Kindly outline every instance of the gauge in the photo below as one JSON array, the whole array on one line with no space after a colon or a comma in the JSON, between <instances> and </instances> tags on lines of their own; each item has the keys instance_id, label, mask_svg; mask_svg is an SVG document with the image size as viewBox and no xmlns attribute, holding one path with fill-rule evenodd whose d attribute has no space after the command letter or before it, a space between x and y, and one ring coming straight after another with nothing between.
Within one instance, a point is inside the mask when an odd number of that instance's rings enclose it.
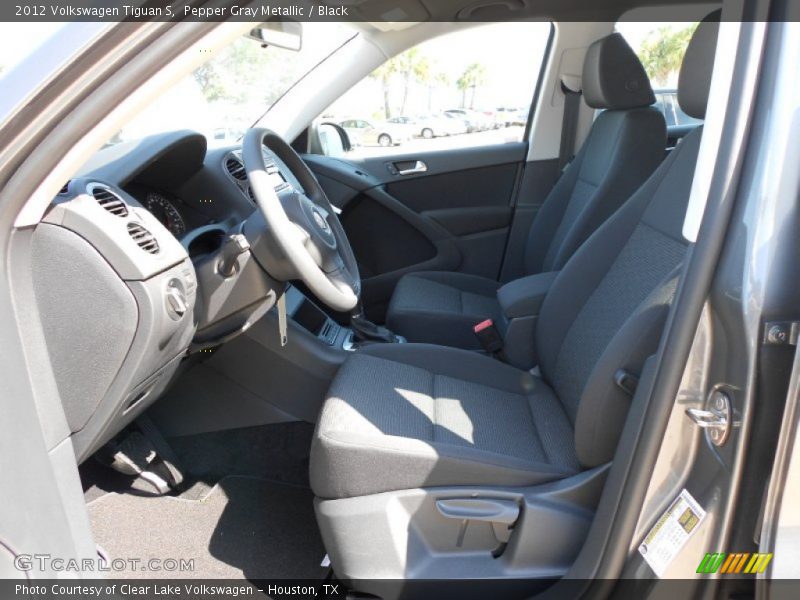
<instances>
[{"instance_id":1,"label":"gauge","mask_svg":"<svg viewBox=\"0 0 800 600\"><path fill-rule=\"evenodd\" d=\"M175 237L180 238L186 233L186 227L183 218L172 202L163 195L157 192L148 192L145 201L145 206Z\"/></svg>"}]
</instances>

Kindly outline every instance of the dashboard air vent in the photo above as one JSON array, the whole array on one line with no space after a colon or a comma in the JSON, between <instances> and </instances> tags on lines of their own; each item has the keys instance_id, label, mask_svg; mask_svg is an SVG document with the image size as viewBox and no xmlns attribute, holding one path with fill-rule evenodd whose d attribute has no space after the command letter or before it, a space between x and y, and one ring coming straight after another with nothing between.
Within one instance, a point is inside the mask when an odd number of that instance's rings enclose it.
<instances>
[{"instance_id":1,"label":"dashboard air vent","mask_svg":"<svg viewBox=\"0 0 800 600\"><path fill-rule=\"evenodd\" d=\"M159 245L153 234L140 224L138 223L129 223L127 227L129 235L130 235L140 248L151 254L157 254L159 251Z\"/></svg>"},{"instance_id":2,"label":"dashboard air vent","mask_svg":"<svg viewBox=\"0 0 800 600\"><path fill-rule=\"evenodd\" d=\"M119 217L128 217L128 208L124 201L112 191L104 187L96 186L91 189L91 194L102 208L111 213Z\"/></svg>"},{"instance_id":3,"label":"dashboard air vent","mask_svg":"<svg viewBox=\"0 0 800 600\"><path fill-rule=\"evenodd\" d=\"M243 163L238 159L234 157L230 157L225 161L225 166L231 176L236 179L240 181L247 181L247 175Z\"/></svg>"},{"instance_id":4,"label":"dashboard air vent","mask_svg":"<svg viewBox=\"0 0 800 600\"><path fill-rule=\"evenodd\" d=\"M252 187L248 186L247 189L247 194L250 200L255 204L257 204L257 203Z\"/></svg>"}]
</instances>

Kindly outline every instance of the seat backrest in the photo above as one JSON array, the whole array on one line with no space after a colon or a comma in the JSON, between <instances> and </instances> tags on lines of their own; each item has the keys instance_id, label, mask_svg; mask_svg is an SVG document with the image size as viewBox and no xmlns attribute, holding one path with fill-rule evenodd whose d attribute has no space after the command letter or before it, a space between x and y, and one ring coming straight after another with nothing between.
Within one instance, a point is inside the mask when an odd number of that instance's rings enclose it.
<instances>
[{"instance_id":1,"label":"seat backrest","mask_svg":"<svg viewBox=\"0 0 800 600\"><path fill-rule=\"evenodd\" d=\"M532 225L525 247L524 266L526 275L561 269L576 250L647 178L664 158L666 143L666 125L662 114L652 106L655 99L649 80L638 58L621 35L614 33L595 42L588 48L583 68L582 89L584 101L591 107L603 110L596 118L583 145L545 200Z\"/></svg>"},{"instance_id":2,"label":"seat backrest","mask_svg":"<svg viewBox=\"0 0 800 600\"><path fill-rule=\"evenodd\" d=\"M702 134L700 127L685 138L647 181L574 255L557 277L542 307L537 327L537 344L542 375L552 386L574 426L577 457L586 468L611 461L630 403L630 397L614 383L614 374L621 368L639 374L646 358L657 351L666 317L675 291L688 245L681 234ZM697 29L685 55L680 82L692 89L679 96L693 99L681 108L692 117L704 118L712 67L700 67L713 63L718 23L711 14Z\"/></svg>"}]
</instances>

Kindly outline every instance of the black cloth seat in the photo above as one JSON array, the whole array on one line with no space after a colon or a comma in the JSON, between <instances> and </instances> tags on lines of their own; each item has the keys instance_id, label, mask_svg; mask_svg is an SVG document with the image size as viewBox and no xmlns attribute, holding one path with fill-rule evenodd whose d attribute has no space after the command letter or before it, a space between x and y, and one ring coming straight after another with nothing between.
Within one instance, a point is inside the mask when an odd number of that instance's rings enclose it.
<instances>
[{"instance_id":1,"label":"black cloth seat","mask_svg":"<svg viewBox=\"0 0 800 600\"><path fill-rule=\"evenodd\" d=\"M662 114L652 106L655 100L649 81L638 58L619 34L612 34L594 43L587 51L582 77L583 97L589 106L604 110L597 117L583 146L545 200L534 221L526 244L523 275L560 270L577 249L652 173L665 156L666 128ZM455 273L421 272L402 277L394 291L387 313L387 326L411 341L440 344L471 349L480 348L471 328L485 318L500 319L501 310L495 294L501 283L486 278Z\"/></svg>"},{"instance_id":2,"label":"black cloth seat","mask_svg":"<svg viewBox=\"0 0 800 600\"><path fill-rule=\"evenodd\" d=\"M450 485L515 486L539 484L611 461L631 402L630 396L613 382L618 368L640 374L646 359L656 352L678 282L688 245L681 233L703 128L699 128L686 137L639 190L579 248L557 276L542 306L536 341L540 362L536 375L465 350L422 344L377 345L359 351L346 360L333 382L319 418L312 445L310 467L312 489L318 498L337 499L397 490ZM703 118L710 80L714 51L718 23L705 21L697 29L687 51L681 84L692 87L678 97L688 99L682 109L695 118Z\"/></svg>"}]
</instances>

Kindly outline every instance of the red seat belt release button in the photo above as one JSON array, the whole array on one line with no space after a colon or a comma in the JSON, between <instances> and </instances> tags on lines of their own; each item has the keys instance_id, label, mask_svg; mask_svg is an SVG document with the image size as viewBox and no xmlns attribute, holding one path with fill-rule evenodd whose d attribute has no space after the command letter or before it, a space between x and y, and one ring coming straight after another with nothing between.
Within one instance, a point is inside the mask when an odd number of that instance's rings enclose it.
<instances>
[{"instance_id":1,"label":"red seat belt release button","mask_svg":"<svg viewBox=\"0 0 800 600\"><path fill-rule=\"evenodd\" d=\"M473 326L473 330L482 346L486 352L495 356L502 353L504 345L503 340L492 319L487 319Z\"/></svg>"},{"instance_id":2,"label":"red seat belt release button","mask_svg":"<svg viewBox=\"0 0 800 600\"><path fill-rule=\"evenodd\" d=\"M493 319L487 319L474 326L473 331L478 334L485 329L494 326Z\"/></svg>"}]
</instances>

